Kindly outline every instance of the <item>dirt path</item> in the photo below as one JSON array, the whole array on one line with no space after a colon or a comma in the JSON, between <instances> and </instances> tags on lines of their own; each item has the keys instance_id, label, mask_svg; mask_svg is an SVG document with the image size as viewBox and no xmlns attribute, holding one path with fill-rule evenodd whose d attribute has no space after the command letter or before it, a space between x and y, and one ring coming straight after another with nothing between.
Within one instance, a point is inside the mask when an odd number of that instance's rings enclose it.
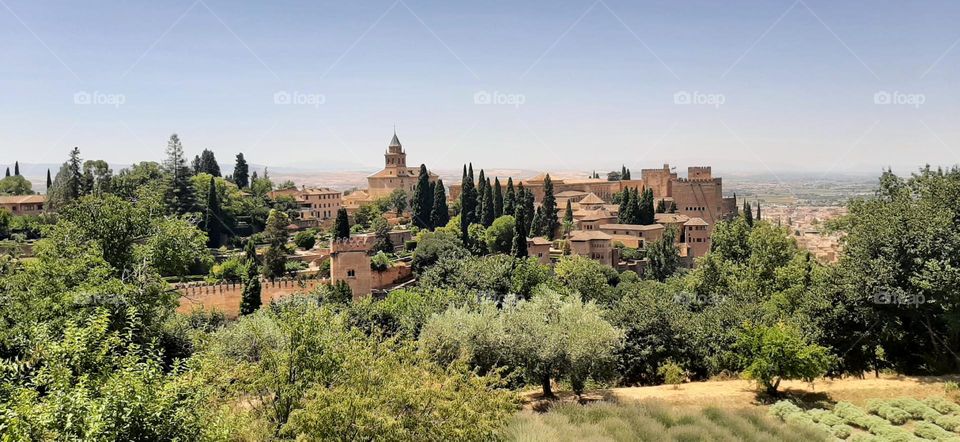
<instances>
[{"instance_id":1,"label":"dirt path","mask_svg":"<svg viewBox=\"0 0 960 442\"><path fill-rule=\"evenodd\" d=\"M881 376L880 378L868 377L864 379L852 378L819 380L812 384L796 381L786 381L781 384L781 390L788 395L801 398L808 402L821 401L837 402L846 401L863 406L867 400L875 398L914 397L920 398L945 395L944 382L949 381L957 382L960 376L927 377ZM674 405L703 405L743 406L758 405L755 384L745 380L730 380L682 384L678 389L668 386L617 388L610 390L610 394L619 401L658 399Z\"/></svg>"}]
</instances>

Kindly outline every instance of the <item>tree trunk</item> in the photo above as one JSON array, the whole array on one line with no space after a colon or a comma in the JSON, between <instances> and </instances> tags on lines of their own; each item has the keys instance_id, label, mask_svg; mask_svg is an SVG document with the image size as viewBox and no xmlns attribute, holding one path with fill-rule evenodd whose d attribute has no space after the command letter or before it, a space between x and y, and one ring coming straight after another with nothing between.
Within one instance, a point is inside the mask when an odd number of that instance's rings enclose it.
<instances>
[{"instance_id":1,"label":"tree trunk","mask_svg":"<svg viewBox=\"0 0 960 442\"><path fill-rule=\"evenodd\" d=\"M555 397L552 391L551 384L551 379L549 374L545 373L541 378L541 382L543 393L543 397L550 398Z\"/></svg>"},{"instance_id":2,"label":"tree trunk","mask_svg":"<svg viewBox=\"0 0 960 442\"><path fill-rule=\"evenodd\" d=\"M774 397L778 396L778 387L780 383L780 379L777 379L776 381L771 384L767 387L767 391L768 395Z\"/></svg>"}]
</instances>

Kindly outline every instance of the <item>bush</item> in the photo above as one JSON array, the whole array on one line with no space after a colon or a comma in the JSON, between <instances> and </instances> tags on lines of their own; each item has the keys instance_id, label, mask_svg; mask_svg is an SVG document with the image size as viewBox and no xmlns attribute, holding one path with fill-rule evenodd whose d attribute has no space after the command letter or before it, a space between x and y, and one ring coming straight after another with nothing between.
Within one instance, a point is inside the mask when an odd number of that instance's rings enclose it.
<instances>
[{"instance_id":1,"label":"bush","mask_svg":"<svg viewBox=\"0 0 960 442\"><path fill-rule=\"evenodd\" d=\"M941 441L955 441L959 439L957 434L947 431L940 427L931 423L924 421L919 421L914 427L914 434L924 439L927 439Z\"/></svg>"},{"instance_id":2,"label":"bush","mask_svg":"<svg viewBox=\"0 0 960 442\"><path fill-rule=\"evenodd\" d=\"M960 414L960 406L942 397L933 397L923 400L924 403L942 414Z\"/></svg>"},{"instance_id":3,"label":"bush","mask_svg":"<svg viewBox=\"0 0 960 442\"><path fill-rule=\"evenodd\" d=\"M901 425L907 422L911 418L911 414L901 409L891 405L885 401L879 400L870 400L867 405L867 410L871 413L875 414L884 418L894 425Z\"/></svg>"},{"instance_id":4,"label":"bush","mask_svg":"<svg viewBox=\"0 0 960 442\"><path fill-rule=\"evenodd\" d=\"M665 383L673 385L675 390L686 378L686 372L680 365L670 361L668 361L660 366L658 370L658 374L663 377Z\"/></svg>"},{"instance_id":5,"label":"bush","mask_svg":"<svg viewBox=\"0 0 960 442\"><path fill-rule=\"evenodd\" d=\"M315 233L311 229L306 231L299 232L295 235L293 240L296 246L304 250L310 250L315 246L316 242L316 237Z\"/></svg>"},{"instance_id":6,"label":"bush","mask_svg":"<svg viewBox=\"0 0 960 442\"><path fill-rule=\"evenodd\" d=\"M747 323L737 338L736 349L746 366L743 372L747 378L756 380L766 388L768 394L775 395L782 379L800 379L809 382L824 374L831 363L832 359L825 348L810 342L794 327L781 323L769 327L763 326L753 326Z\"/></svg>"}]
</instances>

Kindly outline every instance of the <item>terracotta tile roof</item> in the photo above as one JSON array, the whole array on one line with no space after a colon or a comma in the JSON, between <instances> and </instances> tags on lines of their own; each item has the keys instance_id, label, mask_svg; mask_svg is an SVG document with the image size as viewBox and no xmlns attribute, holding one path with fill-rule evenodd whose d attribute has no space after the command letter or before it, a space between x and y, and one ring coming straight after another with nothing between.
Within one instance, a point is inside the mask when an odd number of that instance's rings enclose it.
<instances>
[{"instance_id":1,"label":"terracotta tile roof","mask_svg":"<svg viewBox=\"0 0 960 442\"><path fill-rule=\"evenodd\" d=\"M644 231L664 229L665 227L661 224L656 223L654 224L646 225L624 224L603 224L599 226L600 229L607 230L625 230Z\"/></svg>"},{"instance_id":2,"label":"terracotta tile roof","mask_svg":"<svg viewBox=\"0 0 960 442\"><path fill-rule=\"evenodd\" d=\"M0 196L0 204L43 204L46 200L46 195L14 195L12 196Z\"/></svg>"},{"instance_id":3,"label":"terracotta tile roof","mask_svg":"<svg viewBox=\"0 0 960 442\"><path fill-rule=\"evenodd\" d=\"M527 241L535 245L550 245L553 243L552 242L542 237L535 237L531 238L528 238Z\"/></svg>"},{"instance_id":4,"label":"terracotta tile roof","mask_svg":"<svg viewBox=\"0 0 960 442\"><path fill-rule=\"evenodd\" d=\"M690 218L686 215L674 213L656 213L655 216L655 221L662 224L670 224L683 223L687 222Z\"/></svg>"},{"instance_id":5,"label":"terracotta tile roof","mask_svg":"<svg viewBox=\"0 0 960 442\"><path fill-rule=\"evenodd\" d=\"M686 222L683 224L686 226L708 226L709 224L703 220L704 219L697 217L693 217L695 218L691 218Z\"/></svg>"},{"instance_id":6,"label":"terracotta tile roof","mask_svg":"<svg viewBox=\"0 0 960 442\"><path fill-rule=\"evenodd\" d=\"M612 236L597 230L576 230L571 232L569 240L573 241L605 240L610 240Z\"/></svg>"},{"instance_id":7,"label":"terracotta tile roof","mask_svg":"<svg viewBox=\"0 0 960 442\"><path fill-rule=\"evenodd\" d=\"M607 203L592 192L578 202L582 205L584 204L589 205L602 205Z\"/></svg>"}]
</instances>

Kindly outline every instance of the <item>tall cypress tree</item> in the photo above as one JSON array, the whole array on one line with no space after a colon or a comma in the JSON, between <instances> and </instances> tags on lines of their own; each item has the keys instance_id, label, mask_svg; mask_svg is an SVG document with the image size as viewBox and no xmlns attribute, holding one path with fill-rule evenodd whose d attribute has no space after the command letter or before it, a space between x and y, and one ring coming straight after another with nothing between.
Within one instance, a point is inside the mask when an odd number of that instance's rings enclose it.
<instances>
[{"instance_id":1,"label":"tall cypress tree","mask_svg":"<svg viewBox=\"0 0 960 442\"><path fill-rule=\"evenodd\" d=\"M490 185L489 180L486 180L483 189L481 223L484 227L489 227L493 223L495 216L492 185Z\"/></svg>"},{"instance_id":2,"label":"tall cypress tree","mask_svg":"<svg viewBox=\"0 0 960 442\"><path fill-rule=\"evenodd\" d=\"M167 153L167 158L164 164L164 171L167 176L167 187L165 197L166 206L172 213L183 214L194 211L196 207L196 201L192 184L190 180L191 175L186 160L181 142L177 134L172 134L168 142Z\"/></svg>"},{"instance_id":3,"label":"tall cypress tree","mask_svg":"<svg viewBox=\"0 0 960 442\"><path fill-rule=\"evenodd\" d=\"M47 193L49 194L50 189L52 186L52 182L50 169L48 167L47 171L46 180L46 185Z\"/></svg>"},{"instance_id":4,"label":"tall cypress tree","mask_svg":"<svg viewBox=\"0 0 960 442\"><path fill-rule=\"evenodd\" d=\"M347 211L344 207L338 209L334 225L333 234L334 239L345 239L350 237L350 229Z\"/></svg>"},{"instance_id":5,"label":"tall cypress tree","mask_svg":"<svg viewBox=\"0 0 960 442\"><path fill-rule=\"evenodd\" d=\"M653 224L655 219L654 197L651 187L643 190L641 201L640 212L640 224L647 225Z\"/></svg>"},{"instance_id":6,"label":"tall cypress tree","mask_svg":"<svg viewBox=\"0 0 960 442\"><path fill-rule=\"evenodd\" d=\"M494 217L498 218L504 214L503 207L504 204L502 191L500 182L498 177L495 177L493 188L493 197Z\"/></svg>"},{"instance_id":7,"label":"tall cypress tree","mask_svg":"<svg viewBox=\"0 0 960 442\"><path fill-rule=\"evenodd\" d=\"M544 206L538 206L535 211L532 222L531 221L530 235L531 237L538 236L546 236L547 225L545 211L541 209Z\"/></svg>"},{"instance_id":8,"label":"tall cypress tree","mask_svg":"<svg viewBox=\"0 0 960 442\"><path fill-rule=\"evenodd\" d=\"M233 175L234 183L241 189L249 187L250 183L249 178L249 167L244 157L243 153L237 153Z\"/></svg>"},{"instance_id":9,"label":"tall cypress tree","mask_svg":"<svg viewBox=\"0 0 960 442\"><path fill-rule=\"evenodd\" d=\"M484 210L483 205L484 194L486 190L485 185L485 174L482 168L479 173L479 176L476 182L476 187L477 191L475 195L476 197L476 214L472 223L482 223Z\"/></svg>"},{"instance_id":10,"label":"tall cypress tree","mask_svg":"<svg viewBox=\"0 0 960 442\"><path fill-rule=\"evenodd\" d=\"M460 198L461 213L460 214L460 228L461 240L464 246L468 248L469 242L469 227L473 214L476 199L473 194L472 163L469 170L469 173L465 165L463 174Z\"/></svg>"},{"instance_id":11,"label":"tall cypress tree","mask_svg":"<svg viewBox=\"0 0 960 442\"><path fill-rule=\"evenodd\" d=\"M15 161L14 170L14 176L20 176L19 162L17 161Z\"/></svg>"},{"instance_id":12,"label":"tall cypress tree","mask_svg":"<svg viewBox=\"0 0 960 442\"><path fill-rule=\"evenodd\" d=\"M744 201L743 212L744 219L747 225L751 227L753 226L753 218L752 207L748 201Z\"/></svg>"},{"instance_id":13,"label":"tall cypress tree","mask_svg":"<svg viewBox=\"0 0 960 442\"><path fill-rule=\"evenodd\" d=\"M638 188L634 188L631 197L631 201L633 205L631 213L631 224L641 224L644 216L643 209L643 200Z\"/></svg>"},{"instance_id":14,"label":"tall cypress tree","mask_svg":"<svg viewBox=\"0 0 960 442\"><path fill-rule=\"evenodd\" d=\"M7 167L6 166L5 177L9 177L11 176L10 169L11 168Z\"/></svg>"},{"instance_id":15,"label":"tall cypress tree","mask_svg":"<svg viewBox=\"0 0 960 442\"><path fill-rule=\"evenodd\" d=\"M574 219L573 216L573 212L571 202L571 200L567 198L565 210L564 221L568 223L572 223Z\"/></svg>"},{"instance_id":16,"label":"tall cypress tree","mask_svg":"<svg viewBox=\"0 0 960 442\"><path fill-rule=\"evenodd\" d=\"M69 172L68 180L66 183L67 191L70 201L74 200L80 197L82 193L82 160L81 160L79 148L75 146L73 150L70 153L68 162Z\"/></svg>"},{"instance_id":17,"label":"tall cypress tree","mask_svg":"<svg viewBox=\"0 0 960 442\"><path fill-rule=\"evenodd\" d=\"M758 220L758 221L762 219L761 216L761 209L760 204L758 199L757 203L756 218L754 219Z\"/></svg>"},{"instance_id":18,"label":"tall cypress tree","mask_svg":"<svg viewBox=\"0 0 960 442\"><path fill-rule=\"evenodd\" d=\"M201 154L199 160L199 172L209 174L217 177L221 177L221 171L219 165L216 160L213 152L207 149L204 149Z\"/></svg>"},{"instance_id":19,"label":"tall cypress tree","mask_svg":"<svg viewBox=\"0 0 960 442\"><path fill-rule=\"evenodd\" d=\"M517 258L523 258L528 257L526 236L524 227L526 224L525 208L523 204L517 204L514 216L515 216L515 229L511 249L511 255ZM523 191L521 183L519 195L522 198L525 192Z\"/></svg>"},{"instance_id":20,"label":"tall cypress tree","mask_svg":"<svg viewBox=\"0 0 960 442\"><path fill-rule=\"evenodd\" d=\"M208 235L208 240L207 245L211 248L216 248L220 246L222 232L221 209L216 184L215 177L211 176L209 186L207 198L207 204L204 223L204 229Z\"/></svg>"},{"instance_id":21,"label":"tall cypress tree","mask_svg":"<svg viewBox=\"0 0 960 442\"><path fill-rule=\"evenodd\" d=\"M549 174L546 174L544 181L544 197L541 205L542 209L542 234L552 240L559 229L558 210L554 193L554 187Z\"/></svg>"},{"instance_id":22,"label":"tall cypress tree","mask_svg":"<svg viewBox=\"0 0 960 442\"><path fill-rule=\"evenodd\" d=\"M420 165L418 180L413 194L411 211L413 218L413 224L419 228L431 229L434 227L431 223L431 214L434 196L430 191L429 174L425 165Z\"/></svg>"},{"instance_id":23,"label":"tall cypress tree","mask_svg":"<svg viewBox=\"0 0 960 442\"><path fill-rule=\"evenodd\" d=\"M632 215L633 205L631 198L631 193L629 189L624 189L621 193L620 200L620 204L618 212L618 222L621 224L630 224Z\"/></svg>"},{"instance_id":24,"label":"tall cypress tree","mask_svg":"<svg viewBox=\"0 0 960 442\"><path fill-rule=\"evenodd\" d=\"M523 231L524 235L529 231L529 225L532 220L532 213L526 211L526 191L522 183L518 183L515 200L515 211L523 209L524 211L524 222L517 221L515 225Z\"/></svg>"},{"instance_id":25,"label":"tall cypress tree","mask_svg":"<svg viewBox=\"0 0 960 442\"><path fill-rule=\"evenodd\" d=\"M431 225L435 228L446 226L449 221L449 209L447 205L445 189L442 180L438 179L434 186L433 205L431 212Z\"/></svg>"},{"instance_id":26,"label":"tall cypress tree","mask_svg":"<svg viewBox=\"0 0 960 442\"><path fill-rule=\"evenodd\" d=\"M524 206L526 217L526 229L525 234L529 235L532 224L532 220L534 212L535 203L534 202L535 198L532 190L527 189L529 190L525 190L524 200Z\"/></svg>"},{"instance_id":27,"label":"tall cypress tree","mask_svg":"<svg viewBox=\"0 0 960 442\"><path fill-rule=\"evenodd\" d=\"M514 188L512 177L508 177L506 192L504 197L503 208L503 214L509 214L511 215L515 213L515 209L516 195Z\"/></svg>"}]
</instances>

